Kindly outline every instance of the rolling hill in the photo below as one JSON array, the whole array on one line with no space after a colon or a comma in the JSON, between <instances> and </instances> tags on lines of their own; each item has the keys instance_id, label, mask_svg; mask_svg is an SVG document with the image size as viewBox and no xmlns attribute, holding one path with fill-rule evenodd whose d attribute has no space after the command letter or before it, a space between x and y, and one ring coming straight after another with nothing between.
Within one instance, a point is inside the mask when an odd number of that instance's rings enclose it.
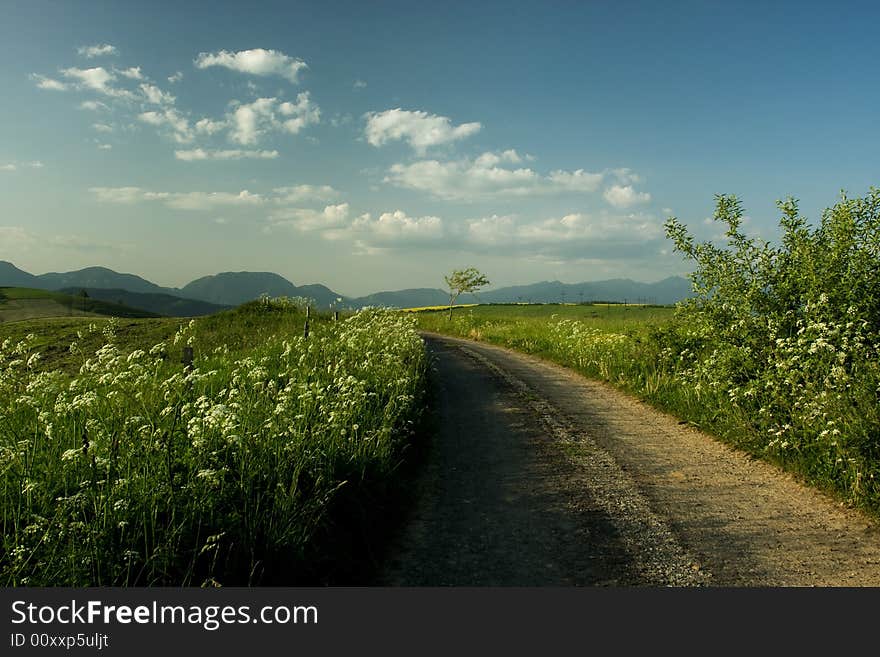
<instances>
[{"instance_id":1,"label":"rolling hill","mask_svg":"<svg viewBox=\"0 0 880 657\"><path fill-rule=\"evenodd\" d=\"M159 317L155 313L89 297L77 296L39 289L15 287L0 287L0 322L6 322L49 317L82 316L111 316L127 318L136 318Z\"/></svg>"},{"instance_id":2,"label":"rolling hill","mask_svg":"<svg viewBox=\"0 0 880 657\"><path fill-rule=\"evenodd\" d=\"M222 305L161 293L151 293L133 292L123 289L89 288L63 288L60 292L75 296L83 290L93 299L97 299L147 311L169 317L193 317L213 314L231 308L231 305Z\"/></svg>"}]
</instances>

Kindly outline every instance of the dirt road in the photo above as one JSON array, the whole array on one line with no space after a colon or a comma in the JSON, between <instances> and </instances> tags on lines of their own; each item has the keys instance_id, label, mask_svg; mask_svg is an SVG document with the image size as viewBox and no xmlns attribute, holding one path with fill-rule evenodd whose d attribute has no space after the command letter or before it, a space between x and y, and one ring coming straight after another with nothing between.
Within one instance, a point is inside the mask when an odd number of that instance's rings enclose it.
<instances>
[{"instance_id":1,"label":"dirt road","mask_svg":"<svg viewBox=\"0 0 880 657\"><path fill-rule=\"evenodd\" d=\"M544 361L488 345L426 333L426 342L435 362L434 383L438 430L416 488L409 519L393 543L379 585L653 586L880 586L880 527L861 513L844 508L768 465L753 460L611 388Z\"/></svg>"}]
</instances>

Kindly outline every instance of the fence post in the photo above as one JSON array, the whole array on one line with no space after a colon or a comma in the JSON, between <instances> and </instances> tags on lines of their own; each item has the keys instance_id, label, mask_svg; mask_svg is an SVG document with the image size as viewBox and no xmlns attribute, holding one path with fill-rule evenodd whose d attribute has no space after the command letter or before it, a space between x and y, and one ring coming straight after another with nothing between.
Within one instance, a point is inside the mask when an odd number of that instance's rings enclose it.
<instances>
[{"instance_id":1,"label":"fence post","mask_svg":"<svg viewBox=\"0 0 880 657\"><path fill-rule=\"evenodd\" d=\"M334 322L338 321L339 319L339 311L334 311Z\"/></svg>"},{"instance_id":2,"label":"fence post","mask_svg":"<svg viewBox=\"0 0 880 657\"><path fill-rule=\"evenodd\" d=\"M192 346L184 346L183 351L182 363L184 367L185 372L189 372L193 366L193 358L194 358Z\"/></svg>"},{"instance_id":3,"label":"fence post","mask_svg":"<svg viewBox=\"0 0 880 657\"><path fill-rule=\"evenodd\" d=\"M307 318L304 324L304 332L303 336L306 340L309 336L309 322L308 318Z\"/></svg>"}]
</instances>

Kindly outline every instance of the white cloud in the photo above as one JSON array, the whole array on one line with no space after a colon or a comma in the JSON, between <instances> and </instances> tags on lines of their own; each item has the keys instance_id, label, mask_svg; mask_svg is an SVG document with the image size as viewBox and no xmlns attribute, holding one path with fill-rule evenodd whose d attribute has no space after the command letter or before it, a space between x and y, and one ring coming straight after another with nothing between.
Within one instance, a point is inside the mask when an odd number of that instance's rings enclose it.
<instances>
[{"instance_id":1,"label":"white cloud","mask_svg":"<svg viewBox=\"0 0 880 657\"><path fill-rule=\"evenodd\" d=\"M136 80L140 80L145 79L141 71L140 67L131 67L129 68L116 71L121 75L127 78Z\"/></svg>"},{"instance_id":2,"label":"white cloud","mask_svg":"<svg viewBox=\"0 0 880 657\"><path fill-rule=\"evenodd\" d=\"M116 80L116 76L102 67L96 67L88 69L73 68L62 69L61 72L64 77L74 80L79 88L91 90L112 97L118 97L122 98L133 99L135 96L131 91L114 87L109 84Z\"/></svg>"},{"instance_id":3,"label":"white cloud","mask_svg":"<svg viewBox=\"0 0 880 657\"><path fill-rule=\"evenodd\" d=\"M81 56L83 56L89 59L100 56L117 55L118 53L117 49L113 46L109 44L96 44L98 45L84 46L77 48L77 53Z\"/></svg>"},{"instance_id":4,"label":"white cloud","mask_svg":"<svg viewBox=\"0 0 880 657\"><path fill-rule=\"evenodd\" d=\"M180 70L171 75L167 77L168 82L173 84L178 82L182 80L184 76Z\"/></svg>"},{"instance_id":5,"label":"white cloud","mask_svg":"<svg viewBox=\"0 0 880 657\"><path fill-rule=\"evenodd\" d=\"M278 108L280 114L286 117L291 117L282 121L283 130L291 134L298 134L305 127L311 124L317 124L320 120L320 108L312 103L308 91L298 94L296 103L284 102L280 104Z\"/></svg>"},{"instance_id":6,"label":"white cloud","mask_svg":"<svg viewBox=\"0 0 880 657\"><path fill-rule=\"evenodd\" d=\"M17 165L12 163L8 163L6 164L0 165L0 171L13 171L17 170Z\"/></svg>"},{"instance_id":7,"label":"white cloud","mask_svg":"<svg viewBox=\"0 0 880 657\"><path fill-rule=\"evenodd\" d=\"M80 109L88 110L92 111L105 110L109 109L107 105L99 101L83 101L80 105Z\"/></svg>"},{"instance_id":8,"label":"white cloud","mask_svg":"<svg viewBox=\"0 0 880 657\"><path fill-rule=\"evenodd\" d=\"M289 208L273 212L269 218L272 227L291 227L303 232L328 231L348 227L349 209L349 203L343 203L336 205L327 205L322 211L300 208Z\"/></svg>"},{"instance_id":9,"label":"white cloud","mask_svg":"<svg viewBox=\"0 0 880 657\"><path fill-rule=\"evenodd\" d=\"M280 153L276 150L206 150L199 148L190 150L176 150L175 155L176 159L186 161L213 160L265 159L276 159Z\"/></svg>"},{"instance_id":10,"label":"white cloud","mask_svg":"<svg viewBox=\"0 0 880 657\"><path fill-rule=\"evenodd\" d=\"M66 83L37 74L31 74L31 79L35 80L38 88L46 90L64 91L69 88Z\"/></svg>"},{"instance_id":11,"label":"white cloud","mask_svg":"<svg viewBox=\"0 0 880 657\"><path fill-rule=\"evenodd\" d=\"M561 261L642 252L647 244L660 240L664 232L661 223L654 215L640 213L622 214L612 214L601 212L596 214L580 213L571 213L558 218L525 221L513 216L492 216L468 220L460 232L461 248L481 251L502 248L504 253L557 258Z\"/></svg>"},{"instance_id":12,"label":"white cloud","mask_svg":"<svg viewBox=\"0 0 880 657\"><path fill-rule=\"evenodd\" d=\"M352 232L359 236L365 242L372 245L387 245L403 243L433 242L444 237L444 227L443 220L436 216L411 217L401 210L382 213L376 220L369 214L360 215L352 224Z\"/></svg>"},{"instance_id":13,"label":"white cloud","mask_svg":"<svg viewBox=\"0 0 880 657\"><path fill-rule=\"evenodd\" d=\"M233 126L230 136L231 141L244 145L256 144L262 135L272 124L274 117L273 107L276 103L276 98L260 98L249 104L242 104L235 108L230 115L230 120Z\"/></svg>"},{"instance_id":14,"label":"white cloud","mask_svg":"<svg viewBox=\"0 0 880 657\"><path fill-rule=\"evenodd\" d=\"M516 151L510 150L499 153L486 152L474 159L465 158L453 161L423 160L408 164L396 164L391 167L384 181L398 186L428 192L435 196L446 199L469 200L498 197L565 193L563 192L591 193L597 191L605 176L605 172L591 173L580 169L573 171L554 170L547 175L542 175L530 168L505 166L521 162L523 158Z\"/></svg>"},{"instance_id":15,"label":"white cloud","mask_svg":"<svg viewBox=\"0 0 880 657\"><path fill-rule=\"evenodd\" d=\"M241 145L254 145L267 133L276 130L296 134L308 125L318 123L320 119L320 108L312 103L308 91L298 94L296 103L279 102L277 98L259 98L251 103L237 104L227 116L227 120L231 128L229 136L230 140Z\"/></svg>"},{"instance_id":16,"label":"white cloud","mask_svg":"<svg viewBox=\"0 0 880 657\"><path fill-rule=\"evenodd\" d=\"M98 132L109 133L114 131L113 127L109 125L101 123L96 123L91 127Z\"/></svg>"},{"instance_id":17,"label":"white cloud","mask_svg":"<svg viewBox=\"0 0 880 657\"><path fill-rule=\"evenodd\" d=\"M299 72L308 67L303 61L289 56L278 51L259 48L235 52L230 52L223 50L216 53L200 53L194 62L197 68L204 69L213 66L220 66L236 71L261 76L279 75L294 83L298 82Z\"/></svg>"},{"instance_id":18,"label":"white cloud","mask_svg":"<svg viewBox=\"0 0 880 657\"><path fill-rule=\"evenodd\" d=\"M147 101L153 104L160 105L172 105L176 101L175 97L168 93L163 91L155 85L145 83L140 85L140 88Z\"/></svg>"},{"instance_id":19,"label":"white cloud","mask_svg":"<svg viewBox=\"0 0 880 657\"><path fill-rule=\"evenodd\" d=\"M466 225L466 233L465 237L467 242L493 246L498 245L509 244L514 240L517 227L513 216L505 216L493 215L491 216L468 221Z\"/></svg>"},{"instance_id":20,"label":"white cloud","mask_svg":"<svg viewBox=\"0 0 880 657\"><path fill-rule=\"evenodd\" d=\"M293 186L281 187L273 189L274 194L276 194L276 202L280 204L292 204L301 203L307 201L329 201L339 197L339 192L329 185L323 185L319 186L304 184Z\"/></svg>"},{"instance_id":21,"label":"white cloud","mask_svg":"<svg viewBox=\"0 0 880 657\"><path fill-rule=\"evenodd\" d=\"M228 128L228 123L225 121L217 121L207 118L203 118L195 123L195 131L200 134L211 135Z\"/></svg>"},{"instance_id":22,"label":"white cloud","mask_svg":"<svg viewBox=\"0 0 880 657\"><path fill-rule=\"evenodd\" d=\"M357 79L353 84L353 88L357 90L358 89L362 89L367 87L367 83L361 79Z\"/></svg>"},{"instance_id":23,"label":"white cloud","mask_svg":"<svg viewBox=\"0 0 880 657\"><path fill-rule=\"evenodd\" d=\"M187 119L173 108L167 108L160 111L152 111L144 112L138 115L138 119L143 122L161 128L165 128L169 130L172 137L177 143L189 143L194 139L194 135Z\"/></svg>"},{"instance_id":24,"label":"white cloud","mask_svg":"<svg viewBox=\"0 0 880 657\"><path fill-rule=\"evenodd\" d=\"M97 201L112 203L134 203L144 200L145 191L138 187L118 187L114 188L102 187L95 187L88 190L96 195Z\"/></svg>"},{"instance_id":25,"label":"white cloud","mask_svg":"<svg viewBox=\"0 0 880 657\"><path fill-rule=\"evenodd\" d=\"M220 192L155 192L136 187L95 187L89 189L99 202L130 204L142 202L160 202L172 208L190 210L206 210L221 206L234 206L255 207L263 204L267 201L263 196L244 190L238 193Z\"/></svg>"},{"instance_id":26,"label":"white cloud","mask_svg":"<svg viewBox=\"0 0 880 657\"><path fill-rule=\"evenodd\" d=\"M111 144L103 143L99 143L96 147L100 150L112 150L113 146Z\"/></svg>"},{"instance_id":27,"label":"white cloud","mask_svg":"<svg viewBox=\"0 0 880 657\"><path fill-rule=\"evenodd\" d=\"M430 147L450 143L473 135L481 129L481 123L474 122L453 126L449 118L432 114L422 111L411 111L398 108L379 112L370 112L365 115L366 122L365 137L370 144L377 147L394 140L404 140L417 152L422 154Z\"/></svg>"},{"instance_id":28,"label":"white cloud","mask_svg":"<svg viewBox=\"0 0 880 657\"><path fill-rule=\"evenodd\" d=\"M651 198L650 194L645 192L636 192L631 185L613 185L605 189L603 196L608 203L617 208L626 208L635 205L649 202Z\"/></svg>"}]
</instances>

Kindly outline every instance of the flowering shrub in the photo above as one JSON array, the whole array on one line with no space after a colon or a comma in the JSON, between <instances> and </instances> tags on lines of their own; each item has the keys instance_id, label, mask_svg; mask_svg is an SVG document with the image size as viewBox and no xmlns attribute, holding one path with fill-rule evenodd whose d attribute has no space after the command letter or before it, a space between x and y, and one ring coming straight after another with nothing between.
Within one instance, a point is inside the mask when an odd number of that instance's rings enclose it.
<instances>
[{"instance_id":1,"label":"flowering shrub","mask_svg":"<svg viewBox=\"0 0 880 657\"><path fill-rule=\"evenodd\" d=\"M296 582L310 575L311 541L326 524L340 490L391 476L420 409L425 363L423 347L412 320L393 313L369 310L339 322L316 323L310 339L303 339L298 319L287 331L263 338L259 347L237 352L224 344L201 351L198 321L183 327L171 340L125 353L117 344L113 321L104 328L105 343L93 353L80 353L82 361L76 376L38 369L40 354L31 349L32 339L0 345L0 490L2 521L0 572L4 585L135 585L250 584L279 581ZM168 350L187 343L197 354L191 370L167 359ZM285 301L272 311L296 313L297 303ZM79 354L78 342L69 349Z\"/></svg>"},{"instance_id":2,"label":"flowering shrub","mask_svg":"<svg viewBox=\"0 0 880 657\"><path fill-rule=\"evenodd\" d=\"M810 228L792 199L780 203L782 240L777 246L746 236L741 230L743 210L734 196L719 196L715 219L726 225L727 245L695 244L685 227L673 218L667 223L667 234L696 267L692 277L696 296L680 307L680 326L699 336L695 353L674 374L716 404L739 410L750 428L764 437L755 444L825 485L837 487L854 500L876 504L880 429L878 414L880 322L880 190L874 189L863 199L845 198L824 213L818 227Z\"/></svg>"}]
</instances>

